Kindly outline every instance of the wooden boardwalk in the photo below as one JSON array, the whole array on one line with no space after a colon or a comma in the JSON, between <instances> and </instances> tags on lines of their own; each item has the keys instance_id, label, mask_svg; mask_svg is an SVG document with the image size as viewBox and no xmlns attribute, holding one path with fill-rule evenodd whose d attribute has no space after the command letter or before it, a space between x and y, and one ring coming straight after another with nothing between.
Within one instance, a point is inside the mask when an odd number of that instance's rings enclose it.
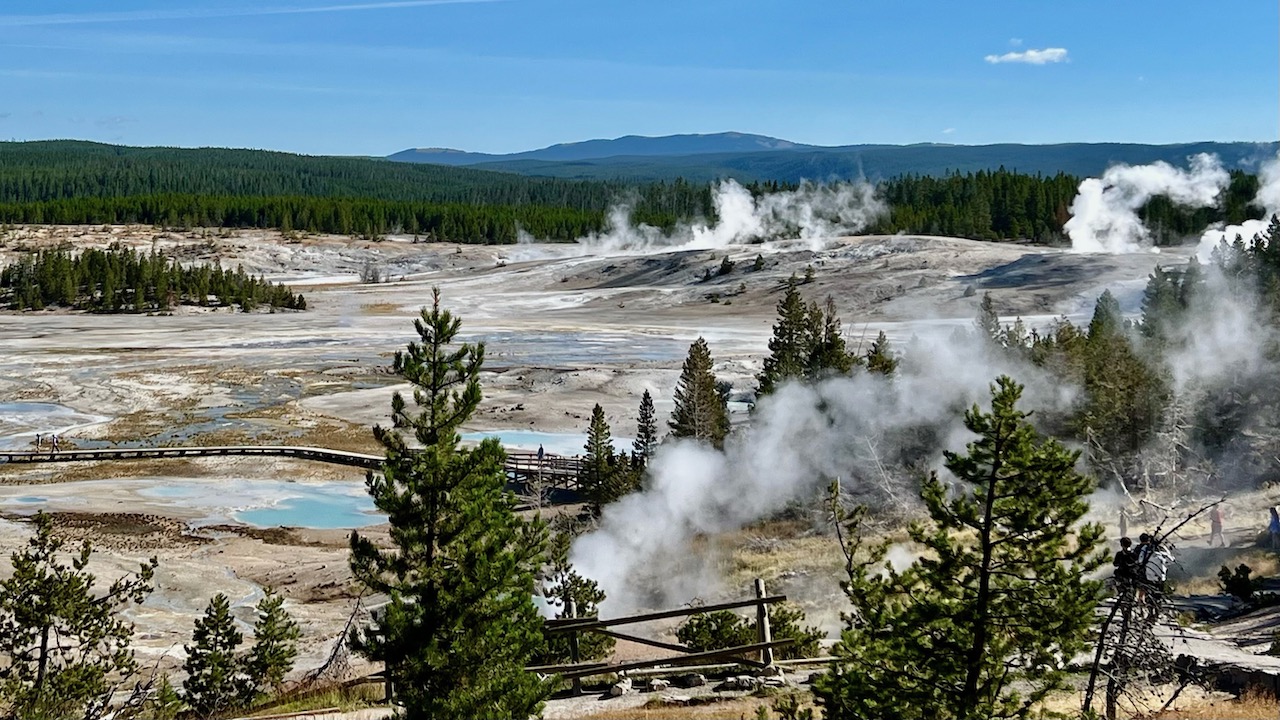
<instances>
[{"instance_id":1,"label":"wooden boardwalk","mask_svg":"<svg viewBox=\"0 0 1280 720\"><path fill-rule=\"evenodd\" d=\"M234 456L267 456L306 460L370 470L380 469L383 456L305 446L181 446L177 447L72 449L57 452L0 450L0 464L19 464L171 459ZM582 460L577 457L547 455L540 461L534 452L508 451L505 467L509 480L518 484L540 482L552 487L577 490Z\"/></svg>"}]
</instances>

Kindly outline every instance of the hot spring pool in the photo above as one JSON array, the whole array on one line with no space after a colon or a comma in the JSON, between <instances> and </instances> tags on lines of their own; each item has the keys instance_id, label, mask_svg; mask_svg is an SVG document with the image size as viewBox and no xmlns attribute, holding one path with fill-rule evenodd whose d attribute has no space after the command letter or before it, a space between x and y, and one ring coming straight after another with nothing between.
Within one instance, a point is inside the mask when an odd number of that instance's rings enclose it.
<instances>
[{"instance_id":1,"label":"hot spring pool","mask_svg":"<svg viewBox=\"0 0 1280 720\"><path fill-rule=\"evenodd\" d=\"M535 451L541 445L546 453L558 455L574 456L585 454L586 435L577 433L558 433L518 430L496 430L466 433L462 435L463 442L476 443L488 438L497 438L508 450ZM631 449L631 438L612 436L615 452Z\"/></svg>"}]
</instances>

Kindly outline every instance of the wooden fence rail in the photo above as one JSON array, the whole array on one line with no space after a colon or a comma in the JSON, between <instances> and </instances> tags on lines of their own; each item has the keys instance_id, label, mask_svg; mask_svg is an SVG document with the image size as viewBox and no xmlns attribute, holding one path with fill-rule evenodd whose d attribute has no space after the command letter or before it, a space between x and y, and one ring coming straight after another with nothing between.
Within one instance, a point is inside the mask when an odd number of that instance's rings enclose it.
<instances>
[{"instance_id":1,"label":"wooden fence rail","mask_svg":"<svg viewBox=\"0 0 1280 720\"><path fill-rule=\"evenodd\" d=\"M383 456L307 446L265 446L186 446L84 449L68 449L55 452L50 451L0 450L0 464L20 464L147 460L234 456L272 456L313 461L377 471L382 466ZM581 458L546 454L540 459L536 453L524 451L508 451L505 466L510 481L527 484L535 481L549 488L578 489L578 478L582 465Z\"/></svg>"}]
</instances>

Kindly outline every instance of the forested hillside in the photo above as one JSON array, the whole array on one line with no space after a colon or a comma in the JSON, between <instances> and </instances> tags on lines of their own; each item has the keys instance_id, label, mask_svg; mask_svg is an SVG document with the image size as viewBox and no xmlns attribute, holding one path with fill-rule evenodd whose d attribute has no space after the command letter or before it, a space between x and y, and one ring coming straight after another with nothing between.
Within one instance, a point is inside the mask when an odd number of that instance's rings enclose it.
<instances>
[{"instance_id":1,"label":"forested hillside","mask_svg":"<svg viewBox=\"0 0 1280 720\"><path fill-rule=\"evenodd\" d=\"M632 221L670 229L682 222L715 221L714 185L680 180L645 183L557 180L459 168L355 158L313 157L252 150L133 148L78 142L0 143L0 224L101 224L140 223L171 227L257 227L378 237L389 233L417 235L425 240L471 243L513 243L522 231L535 238L565 242L606 229L608 208L620 203L632 206ZM1070 175L1027 175L1002 169L936 176L908 175L879 182L879 191L892 210L869 231L938 234L985 240L1059 241L1080 179ZM1186 211L1158 197L1142 212L1158 243L1178 243L1215 221L1238 222L1261 212L1246 205L1258 189L1256 177L1235 171L1224 209ZM796 184L771 181L747 186L756 195L795 188Z\"/></svg>"}]
</instances>

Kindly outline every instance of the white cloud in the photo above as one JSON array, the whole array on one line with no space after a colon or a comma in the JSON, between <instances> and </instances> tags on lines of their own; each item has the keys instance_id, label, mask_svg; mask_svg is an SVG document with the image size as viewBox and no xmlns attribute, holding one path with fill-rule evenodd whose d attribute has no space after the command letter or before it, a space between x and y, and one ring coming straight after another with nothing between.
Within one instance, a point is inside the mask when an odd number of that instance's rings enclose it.
<instances>
[{"instance_id":1,"label":"white cloud","mask_svg":"<svg viewBox=\"0 0 1280 720\"><path fill-rule=\"evenodd\" d=\"M992 64L1017 63L1040 65L1069 61L1068 50L1064 48L1046 48L1044 49L1031 49L1020 52L1010 52L1000 55L985 55L985 61Z\"/></svg>"},{"instance_id":2,"label":"white cloud","mask_svg":"<svg viewBox=\"0 0 1280 720\"><path fill-rule=\"evenodd\" d=\"M1023 44L1023 38L1010 38L1009 42L1010 46L1015 47L1021 47Z\"/></svg>"},{"instance_id":3,"label":"white cloud","mask_svg":"<svg viewBox=\"0 0 1280 720\"><path fill-rule=\"evenodd\" d=\"M955 132L955 128L951 127L949 127L942 130L943 135L944 134L952 134Z\"/></svg>"}]
</instances>

